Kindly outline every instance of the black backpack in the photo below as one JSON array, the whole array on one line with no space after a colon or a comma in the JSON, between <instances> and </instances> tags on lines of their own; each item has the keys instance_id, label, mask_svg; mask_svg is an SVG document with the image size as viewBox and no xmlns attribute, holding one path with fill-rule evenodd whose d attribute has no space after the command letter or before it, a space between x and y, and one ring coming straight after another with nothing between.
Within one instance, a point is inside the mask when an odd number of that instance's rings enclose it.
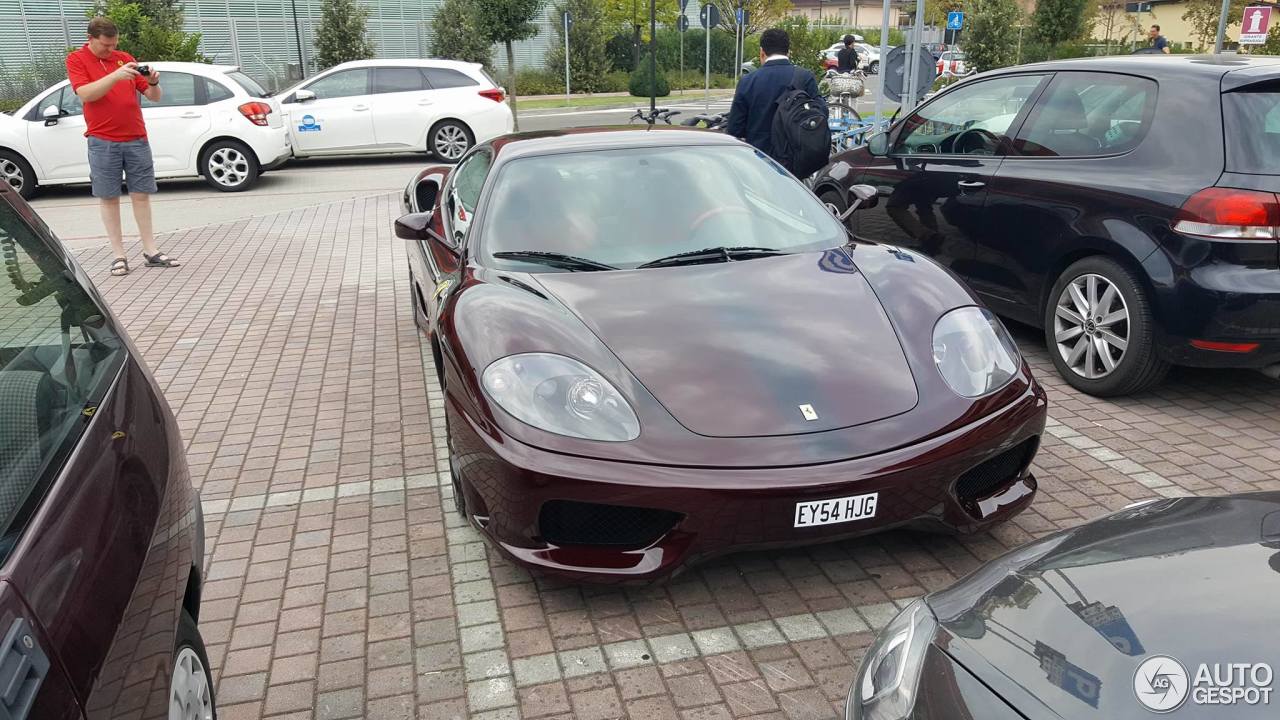
<instances>
[{"instance_id":1,"label":"black backpack","mask_svg":"<svg viewBox=\"0 0 1280 720\"><path fill-rule=\"evenodd\" d=\"M795 176L802 179L816 172L827 164L829 158L831 138L827 114L822 103L812 96L804 88L805 70L796 67L791 83L777 100L777 105L771 130L771 142L774 158Z\"/></svg>"}]
</instances>

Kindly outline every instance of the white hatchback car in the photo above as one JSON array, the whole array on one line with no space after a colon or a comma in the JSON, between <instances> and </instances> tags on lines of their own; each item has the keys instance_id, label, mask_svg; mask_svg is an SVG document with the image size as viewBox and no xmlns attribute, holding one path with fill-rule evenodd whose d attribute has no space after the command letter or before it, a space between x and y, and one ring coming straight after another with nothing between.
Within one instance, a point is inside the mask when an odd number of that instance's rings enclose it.
<instances>
[{"instance_id":1,"label":"white hatchback car","mask_svg":"<svg viewBox=\"0 0 1280 720\"><path fill-rule=\"evenodd\" d=\"M156 103L140 97L157 178L204 177L210 186L222 191L243 191L254 185L260 172L283 163L290 158L289 140L279 109L259 84L234 67L197 63L157 62L149 64L159 71L163 97ZM28 199L41 186L90 182L82 102L65 80L48 89L11 115L0 115L0 178Z\"/></svg>"},{"instance_id":2,"label":"white hatchback car","mask_svg":"<svg viewBox=\"0 0 1280 720\"><path fill-rule=\"evenodd\" d=\"M504 92L478 64L444 60L382 60L354 61L337 65L278 94L295 157L350 154L429 151L446 162L458 161L473 145L513 131L513 117Z\"/></svg>"}]
</instances>

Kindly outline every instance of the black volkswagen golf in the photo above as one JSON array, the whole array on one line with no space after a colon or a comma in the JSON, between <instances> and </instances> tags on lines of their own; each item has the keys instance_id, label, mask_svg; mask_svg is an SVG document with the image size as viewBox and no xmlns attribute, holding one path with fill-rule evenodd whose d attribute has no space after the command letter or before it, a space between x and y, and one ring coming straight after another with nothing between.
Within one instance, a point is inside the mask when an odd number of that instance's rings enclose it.
<instances>
[{"instance_id":1,"label":"black volkswagen golf","mask_svg":"<svg viewBox=\"0 0 1280 720\"><path fill-rule=\"evenodd\" d=\"M983 74L957 84L899 120L865 147L840 155L819 175L814 189L829 205L844 208L850 186L864 182L879 189L879 205L851 216L861 236L926 252L964 279L993 310L1012 319L1043 328L1056 368L1075 388L1101 397L1135 393L1162 380L1170 365L1257 368L1280 377L1280 71L1280 58L1225 56L1132 56L1073 60L1021 66Z\"/></svg>"}]
</instances>

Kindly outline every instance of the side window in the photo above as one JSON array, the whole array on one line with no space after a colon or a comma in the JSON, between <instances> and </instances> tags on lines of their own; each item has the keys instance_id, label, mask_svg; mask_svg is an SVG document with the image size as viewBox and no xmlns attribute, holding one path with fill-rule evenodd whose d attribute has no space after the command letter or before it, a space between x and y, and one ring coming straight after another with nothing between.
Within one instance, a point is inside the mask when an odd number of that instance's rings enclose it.
<instances>
[{"instance_id":1,"label":"side window","mask_svg":"<svg viewBox=\"0 0 1280 720\"><path fill-rule=\"evenodd\" d=\"M379 67L374 69L374 94L422 91L430 88L426 84L422 71L418 68L412 67Z\"/></svg>"},{"instance_id":2,"label":"side window","mask_svg":"<svg viewBox=\"0 0 1280 720\"><path fill-rule=\"evenodd\" d=\"M453 69L433 67L423 68L432 89L443 89L474 86L480 84L470 77Z\"/></svg>"},{"instance_id":3,"label":"side window","mask_svg":"<svg viewBox=\"0 0 1280 720\"><path fill-rule=\"evenodd\" d=\"M368 94L368 79L369 71L365 69L353 69L339 72L321 79L304 88L315 94L317 99L332 99L364 95Z\"/></svg>"},{"instance_id":4,"label":"side window","mask_svg":"<svg viewBox=\"0 0 1280 720\"><path fill-rule=\"evenodd\" d=\"M186 106L197 105L197 82L204 79L188 73L172 72L161 73L161 86L162 92L160 101L152 102L144 96L139 95L142 108Z\"/></svg>"},{"instance_id":5,"label":"side window","mask_svg":"<svg viewBox=\"0 0 1280 720\"><path fill-rule=\"evenodd\" d=\"M81 115L83 111L82 101L68 85L50 94L40 101L32 114L27 117L33 121L44 121L43 112L50 107L58 107L60 111L60 117L65 117Z\"/></svg>"},{"instance_id":6,"label":"side window","mask_svg":"<svg viewBox=\"0 0 1280 720\"><path fill-rule=\"evenodd\" d=\"M453 188L456 195L466 210L474 212L489 169L491 160L488 153L481 152L474 155L457 168Z\"/></svg>"},{"instance_id":7,"label":"side window","mask_svg":"<svg viewBox=\"0 0 1280 720\"><path fill-rule=\"evenodd\" d=\"M218 82L207 78L204 79L206 90L208 103L213 103L232 99L235 97L232 91Z\"/></svg>"},{"instance_id":8,"label":"side window","mask_svg":"<svg viewBox=\"0 0 1280 720\"><path fill-rule=\"evenodd\" d=\"M1144 78L1104 73L1064 72L1058 75L1032 111L1015 142L1016 149L1022 155L1048 157L1079 157L1124 153L1137 146L1150 124L1154 109L1157 86L1155 82Z\"/></svg>"},{"instance_id":9,"label":"side window","mask_svg":"<svg viewBox=\"0 0 1280 720\"><path fill-rule=\"evenodd\" d=\"M1043 81L1044 75L1015 75L977 82L966 83L946 93L906 120L894 146L894 153L917 154L959 154L992 155L1026 104Z\"/></svg>"},{"instance_id":10,"label":"side window","mask_svg":"<svg viewBox=\"0 0 1280 720\"><path fill-rule=\"evenodd\" d=\"M0 202L0 256L6 271L0 275L0 429L0 562L13 542L87 428L92 412L101 402L126 356L123 345L100 309L56 253L47 246L7 203Z\"/></svg>"}]
</instances>

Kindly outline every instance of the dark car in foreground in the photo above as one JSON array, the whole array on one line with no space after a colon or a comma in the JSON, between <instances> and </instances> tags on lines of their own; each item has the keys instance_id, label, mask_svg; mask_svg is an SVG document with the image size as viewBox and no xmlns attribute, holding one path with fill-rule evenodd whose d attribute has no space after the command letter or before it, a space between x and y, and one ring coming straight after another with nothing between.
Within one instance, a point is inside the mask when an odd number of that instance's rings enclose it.
<instances>
[{"instance_id":1,"label":"dark car in foreground","mask_svg":"<svg viewBox=\"0 0 1280 720\"><path fill-rule=\"evenodd\" d=\"M866 183L882 195L878 208L854 215L860 235L927 254L960 276L996 313L1043 329L1053 362L1066 380L1082 391L1103 397L1138 392L1162 380L1170 365L1255 368L1280 376L1280 59L1226 55L1092 58L1021 66L985 73L954 85L896 122L867 146L838 156L814 184L824 200L843 208L850 185Z\"/></svg>"},{"instance_id":2,"label":"dark car in foreground","mask_svg":"<svg viewBox=\"0 0 1280 720\"><path fill-rule=\"evenodd\" d=\"M867 652L850 691L846 715L851 720L966 720L1077 719L1140 720L1165 713L1172 718L1275 718L1280 650L1276 642L1276 598L1280 596L1280 492L1217 497L1192 497L1151 501L1024 546L982 567L952 587L912 603L890 622Z\"/></svg>"},{"instance_id":3,"label":"dark car in foreground","mask_svg":"<svg viewBox=\"0 0 1280 720\"><path fill-rule=\"evenodd\" d=\"M971 532L1008 518L1030 504L1037 486L1029 470L1046 418L1046 398L1000 322L937 264L903 249L857 242L806 188L761 152L719 133L664 128L560 131L507 136L479 146L455 167L424 169L404 193L409 213L395 224L409 246L412 311L428 338L444 395L455 500L468 518L507 558L546 572L600 582L663 578L687 563L736 549L829 541L903 524Z\"/></svg>"},{"instance_id":4,"label":"dark car in foreground","mask_svg":"<svg viewBox=\"0 0 1280 720\"><path fill-rule=\"evenodd\" d=\"M86 275L31 208L13 190L0 185L0 253L5 273L0 279L0 642L0 718L174 718L212 720L214 709L209 664L197 626L202 588L203 523L197 498L193 492L176 421L139 354Z\"/></svg>"}]
</instances>

